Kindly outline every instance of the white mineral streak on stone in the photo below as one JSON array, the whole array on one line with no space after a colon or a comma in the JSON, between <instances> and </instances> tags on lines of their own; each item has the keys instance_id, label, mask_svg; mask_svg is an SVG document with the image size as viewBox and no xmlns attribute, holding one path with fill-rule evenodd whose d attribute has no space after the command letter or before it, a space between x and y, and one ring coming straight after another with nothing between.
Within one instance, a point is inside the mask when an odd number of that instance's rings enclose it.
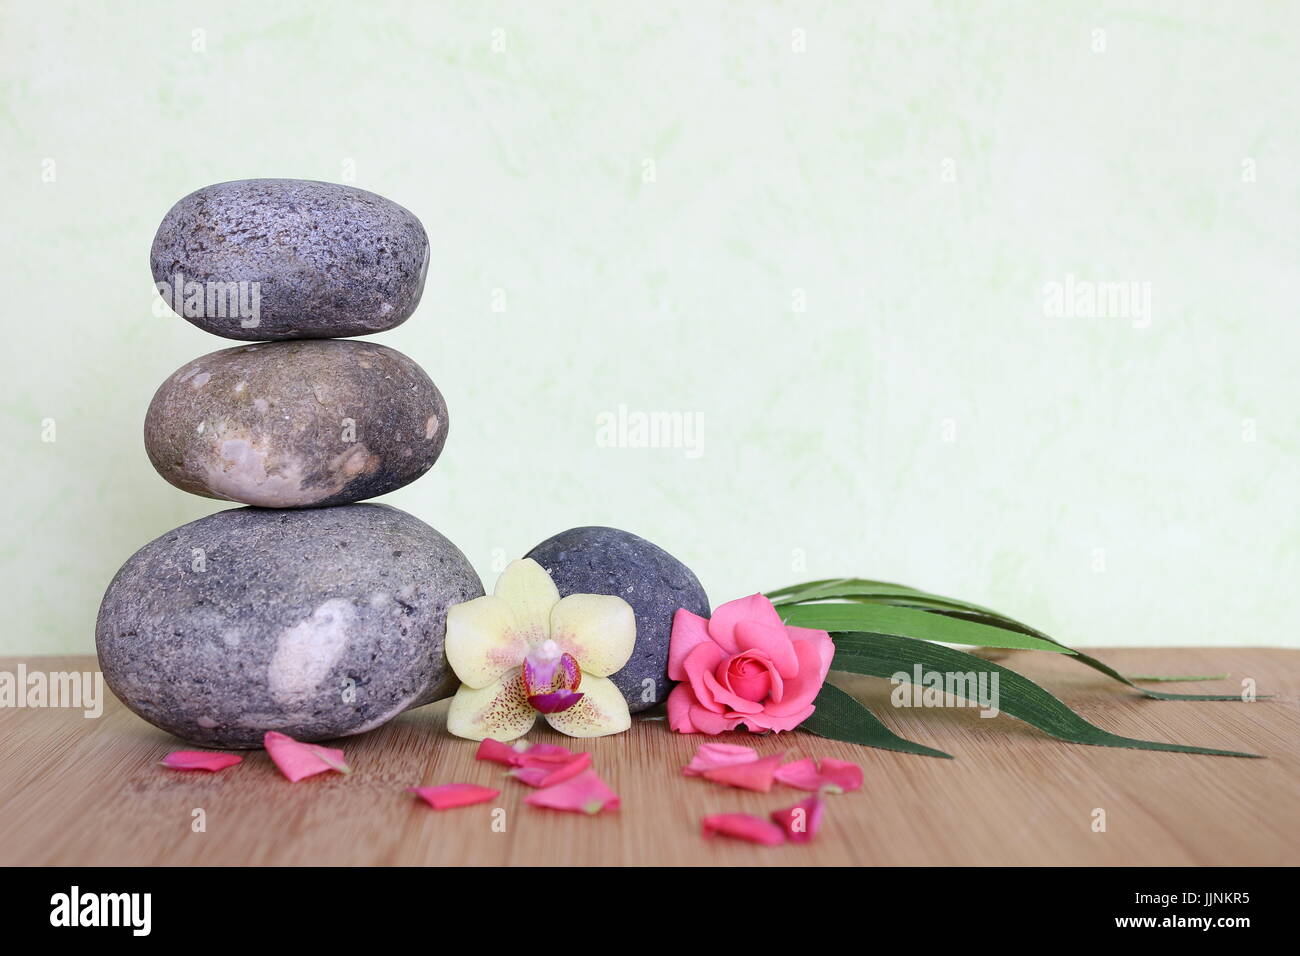
<instances>
[{"instance_id":1,"label":"white mineral streak on stone","mask_svg":"<svg viewBox=\"0 0 1300 956\"><path fill-rule=\"evenodd\" d=\"M218 445L219 464L204 463L205 483L209 490L222 497L263 507L291 507L312 504L334 492L338 489L318 488L306 489L302 487L303 474L299 462L293 461L282 467L277 475L267 472L267 454L243 438L224 438Z\"/></svg>"},{"instance_id":2,"label":"white mineral streak on stone","mask_svg":"<svg viewBox=\"0 0 1300 956\"><path fill-rule=\"evenodd\" d=\"M253 403L255 409L260 413L264 413L268 411L269 407L268 401L264 398L256 398Z\"/></svg>"},{"instance_id":3,"label":"white mineral streak on stone","mask_svg":"<svg viewBox=\"0 0 1300 956\"><path fill-rule=\"evenodd\" d=\"M348 643L350 630L356 622L356 609L349 601L337 598L327 600L315 609L310 616L281 634L268 669L268 685L274 699L284 704L301 702L313 694L337 661Z\"/></svg>"},{"instance_id":4,"label":"white mineral streak on stone","mask_svg":"<svg viewBox=\"0 0 1300 956\"><path fill-rule=\"evenodd\" d=\"M211 374L207 372L202 372L192 377L194 378L190 381L191 387L197 390L201 389L211 379Z\"/></svg>"},{"instance_id":5,"label":"white mineral streak on stone","mask_svg":"<svg viewBox=\"0 0 1300 956\"><path fill-rule=\"evenodd\" d=\"M437 415L430 415L426 422L425 435L426 440L432 439L437 433L440 426L440 422Z\"/></svg>"},{"instance_id":6,"label":"white mineral streak on stone","mask_svg":"<svg viewBox=\"0 0 1300 956\"><path fill-rule=\"evenodd\" d=\"M372 472L378 468L380 463L378 456L372 455L364 444L359 443L332 459L330 463L330 471L343 475L343 480L338 485L336 491L341 489L344 484L359 474Z\"/></svg>"},{"instance_id":7,"label":"white mineral streak on stone","mask_svg":"<svg viewBox=\"0 0 1300 956\"><path fill-rule=\"evenodd\" d=\"M204 715L197 718L196 723L201 727L208 729L218 728L219 724L215 719L208 715Z\"/></svg>"}]
</instances>

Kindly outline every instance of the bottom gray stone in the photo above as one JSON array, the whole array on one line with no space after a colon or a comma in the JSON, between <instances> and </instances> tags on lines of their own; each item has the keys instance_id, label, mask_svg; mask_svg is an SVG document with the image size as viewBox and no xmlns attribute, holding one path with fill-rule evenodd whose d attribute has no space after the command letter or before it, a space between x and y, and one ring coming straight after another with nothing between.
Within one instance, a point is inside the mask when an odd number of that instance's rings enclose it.
<instances>
[{"instance_id":1,"label":"bottom gray stone","mask_svg":"<svg viewBox=\"0 0 1300 956\"><path fill-rule=\"evenodd\" d=\"M142 547L116 574L101 604L96 631L97 650L105 681L126 706L153 725L200 745L224 748L258 748L266 731L276 730L303 741L318 741L361 733L379 726L404 711L450 695L458 685L444 653L447 607L483 595L482 584L465 556L437 531L405 512L378 503L294 511L242 508L219 512L176 529Z\"/></svg>"}]
</instances>

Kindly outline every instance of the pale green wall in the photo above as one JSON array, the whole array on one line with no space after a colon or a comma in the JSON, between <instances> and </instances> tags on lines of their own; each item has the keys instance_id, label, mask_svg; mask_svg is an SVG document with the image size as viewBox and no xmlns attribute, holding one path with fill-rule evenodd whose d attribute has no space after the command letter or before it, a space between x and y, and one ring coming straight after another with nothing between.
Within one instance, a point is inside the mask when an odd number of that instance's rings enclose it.
<instances>
[{"instance_id":1,"label":"pale green wall","mask_svg":"<svg viewBox=\"0 0 1300 956\"><path fill-rule=\"evenodd\" d=\"M4 0L0 37L0 302L3 308L4 590L0 653L90 651L97 600L118 565L150 538L223 505L177 492L154 474L141 448L141 418L156 384L189 358L230 344L153 310L147 250L159 218L180 195L215 181L268 175L354 181L416 211L430 232L434 250L423 306L403 328L379 338L422 362L449 399L451 436L443 459L426 478L386 499L441 528L491 580L493 563L576 523L621 525L663 544L693 566L716 601L806 578L853 574L897 580L999 606L1073 642L1099 644L1297 644L1300 565L1297 303L1300 298L1300 137L1296 93L1300 16L1284 3L1110 4L590 3L60 3ZM1152 322L1046 317L1043 284L1069 275L1152 283ZM598 447L596 417L619 407L701 414L703 452ZM56 419L57 441L41 442L42 419ZM495 288L505 289L507 311L491 310Z\"/></svg>"}]
</instances>

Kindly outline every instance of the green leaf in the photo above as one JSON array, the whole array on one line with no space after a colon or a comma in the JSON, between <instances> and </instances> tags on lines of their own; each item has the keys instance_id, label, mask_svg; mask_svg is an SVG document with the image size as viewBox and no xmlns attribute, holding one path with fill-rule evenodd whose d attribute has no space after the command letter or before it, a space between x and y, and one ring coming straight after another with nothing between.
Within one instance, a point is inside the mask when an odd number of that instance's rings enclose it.
<instances>
[{"instance_id":1,"label":"green leaf","mask_svg":"<svg viewBox=\"0 0 1300 956\"><path fill-rule=\"evenodd\" d=\"M1235 701L1241 699L1240 694L1186 694L1161 692L1140 686L1097 658L1069 647L1051 636L1000 613L972 603L931 594L901 585L858 578L842 578L799 584L768 593L779 596L773 602L780 608L797 602L835 598L924 610L994 627L1004 628L1035 637L1070 651L1079 662L1137 691L1150 699ZM948 643L969 643L951 639ZM1149 681L1157 678L1143 677Z\"/></svg>"},{"instance_id":2,"label":"green leaf","mask_svg":"<svg viewBox=\"0 0 1300 956\"><path fill-rule=\"evenodd\" d=\"M1224 680L1228 678L1229 674L1221 674L1217 675L1127 675L1128 680L1136 682L1192 682Z\"/></svg>"},{"instance_id":3,"label":"green leaf","mask_svg":"<svg viewBox=\"0 0 1300 956\"><path fill-rule=\"evenodd\" d=\"M892 732L864 705L842 689L826 682L815 700L815 713L798 728L825 738L844 741L880 749L951 759L951 755L902 738Z\"/></svg>"},{"instance_id":4,"label":"green leaf","mask_svg":"<svg viewBox=\"0 0 1300 956\"><path fill-rule=\"evenodd\" d=\"M919 664L923 670L951 673L985 672L998 675L998 707L1000 711L1017 718L1059 739L1089 745L1242 757L1258 757L1254 754L1140 740L1116 735L1091 724L1039 685L1017 673L963 651L882 633L839 633L832 635L837 648L831 669L886 678L901 674L911 681L914 666Z\"/></svg>"},{"instance_id":5,"label":"green leaf","mask_svg":"<svg viewBox=\"0 0 1300 956\"><path fill-rule=\"evenodd\" d=\"M827 631L859 631L891 634L900 637L923 641L938 641L968 645L1039 650L1070 654L1075 652L1054 642L1023 632L966 621L915 609L873 604L836 603L832 604L801 604L782 607L778 610L786 624Z\"/></svg>"}]
</instances>

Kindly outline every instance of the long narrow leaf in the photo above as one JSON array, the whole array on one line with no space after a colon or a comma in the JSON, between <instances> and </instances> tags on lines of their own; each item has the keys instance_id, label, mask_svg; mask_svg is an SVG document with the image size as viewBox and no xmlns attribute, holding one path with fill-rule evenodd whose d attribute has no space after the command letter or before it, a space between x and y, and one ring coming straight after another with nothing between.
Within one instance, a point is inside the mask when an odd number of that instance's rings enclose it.
<instances>
[{"instance_id":1,"label":"long narrow leaf","mask_svg":"<svg viewBox=\"0 0 1300 956\"><path fill-rule=\"evenodd\" d=\"M886 678L901 674L911 681L914 666L919 664L924 671L961 674L981 671L999 676L998 709L1062 740L1089 745L1242 757L1258 757L1254 754L1140 740L1116 735L1091 724L1039 685L1015 672L960 650L879 633L840 633L833 635L836 647L832 669Z\"/></svg>"},{"instance_id":2,"label":"long narrow leaf","mask_svg":"<svg viewBox=\"0 0 1300 956\"><path fill-rule=\"evenodd\" d=\"M950 754L907 740L893 733L864 705L842 689L826 682L814 702L815 710L812 716L798 727L822 737L893 751L952 759Z\"/></svg>"},{"instance_id":3,"label":"long narrow leaf","mask_svg":"<svg viewBox=\"0 0 1300 956\"><path fill-rule=\"evenodd\" d=\"M804 604L784 606L778 610L786 624L827 631L857 631L887 633L900 637L924 641L938 641L967 645L1039 650L1070 654L1074 652L1056 643L1022 632L952 618L919 610L874 604L836 603L832 604Z\"/></svg>"},{"instance_id":4,"label":"long narrow leaf","mask_svg":"<svg viewBox=\"0 0 1300 956\"><path fill-rule=\"evenodd\" d=\"M1222 701L1241 700L1238 694L1191 694L1162 692L1143 687L1097 658L1071 648L1047 634L1000 613L973 603L931 594L901 585L858 578L845 578L803 583L768 593L777 596L772 602L779 607L805 601L841 599L925 610L995 627L1017 631L1070 650L1075 658L1087 666L1137 691L1150 699L1167 700L1205 700Z\"/></svg>"}]
</instances>

